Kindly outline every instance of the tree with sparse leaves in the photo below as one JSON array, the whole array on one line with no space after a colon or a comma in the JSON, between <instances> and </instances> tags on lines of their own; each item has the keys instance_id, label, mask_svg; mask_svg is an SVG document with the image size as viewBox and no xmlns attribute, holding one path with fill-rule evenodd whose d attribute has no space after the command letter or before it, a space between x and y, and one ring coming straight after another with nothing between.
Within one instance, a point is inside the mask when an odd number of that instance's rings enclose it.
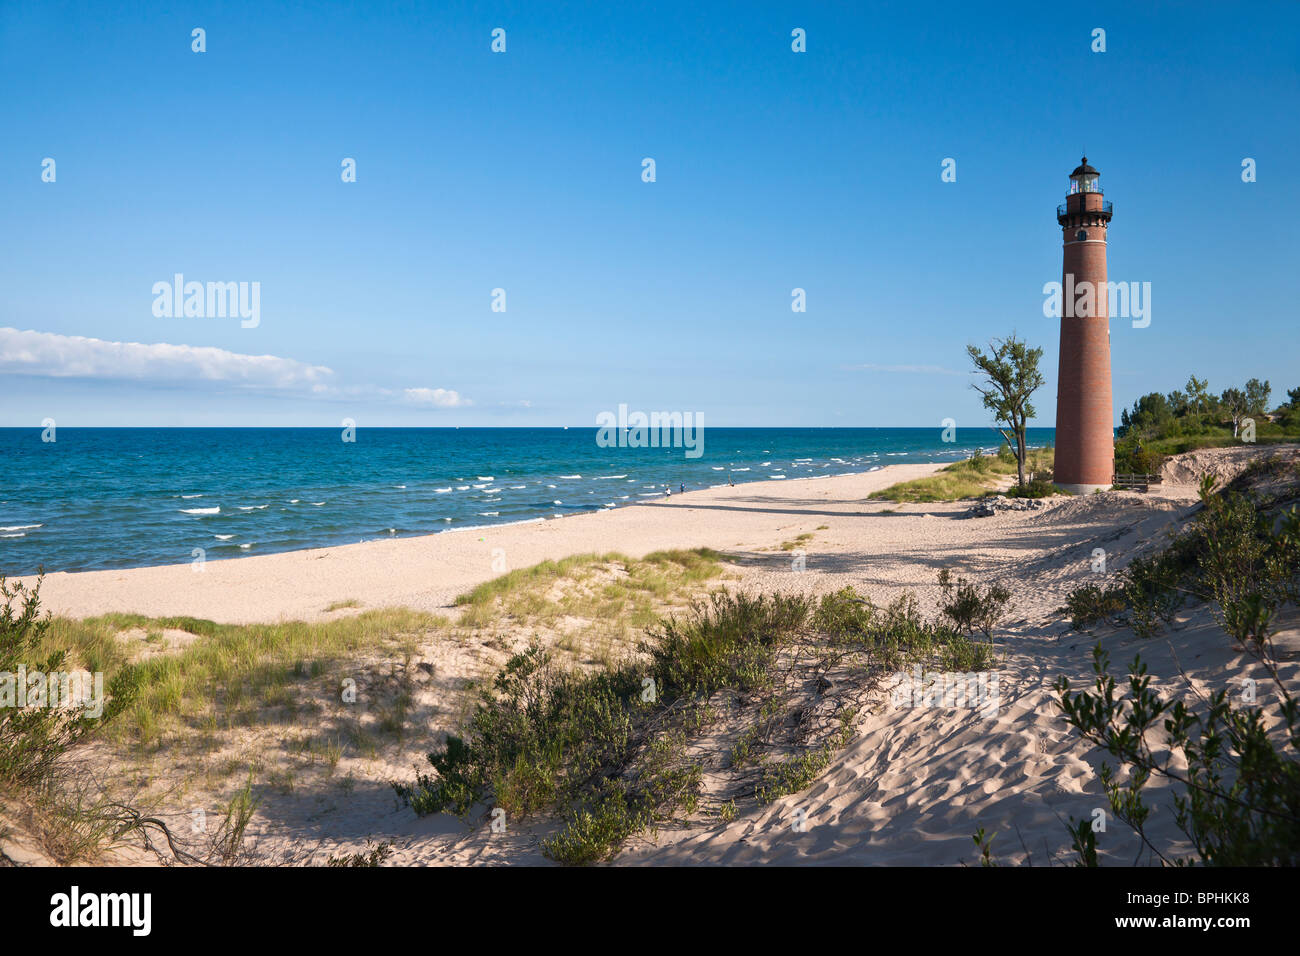
<instances>
[{"instance_id":1,"label":"tree with sparse leaves","mask_svg":"<svg viewBox=\"0 0 1300 956\"><path fill-rule=\"evenodd\" d=\"M1234 387L1224 390L1220 398L1220 405L1231 421L1233 429L1233 438L1237 437L1240 425L1248 410L1248 400L1246 394L1241 390Z\"/></svg>"},{"instance_id":2,"label":"tree with sparse leaves","mask_svg":"<svg viewBox=\"0 0 1300 956\"><path fill-rule=\"evenodd\" d=\"M1262 416L1266 413L1271 393L1271 386L1267 380L1262 382L1255 377L1247 381L1244 389L1248 414L1254 416Z\"/></svg>"},{"instance_id":3,"label":"tree with sparse leaves","mask_svg":"<svg viewBox=\"0 0 1300 956\"><path fill-rule=\"evenodd\" d=\"M1186 386L1188 395L1196 411L1198 416L1209 408L1211 397L1208 391L1208 379L1198 379L1195 375L1191 375Z\"/></svg>"},{"instance_id":4,"label":"tree with sparse leaves","mask_svg":"<svg viewBox=\"0 0 1300 956\"><path fill-rule=\"evenodd\" d=\"M974 345L967 345L967 351L975 366L987 379L972 386L982 395L984 407L993 412L998 423L997 428L1017 456L1018 472L1018 488L1026 488L1025 464L1027 453L1026 433L1027 421L1037 414L1030 401L1031 394L1045 383L1038 366L1043 348L1031 348L1014 333L1004 340L993 339L990 343L990 350L987 355Z\"/></svg>"}]
</instances>

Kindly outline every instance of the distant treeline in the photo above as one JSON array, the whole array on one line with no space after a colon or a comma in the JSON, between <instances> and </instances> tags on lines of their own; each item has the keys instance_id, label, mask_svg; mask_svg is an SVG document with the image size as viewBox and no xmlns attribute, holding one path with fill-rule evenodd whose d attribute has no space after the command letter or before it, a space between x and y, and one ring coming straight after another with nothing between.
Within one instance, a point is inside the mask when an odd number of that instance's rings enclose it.
<instances>
[{"instance_id":1,"label":"distant treeline","mask_svg":"<svg viewBox=\"0 0 1300 956\"><path fill-rule=\"evenodd\" d=\"M1165 456L1203 447L1232 444L1244 440L1268 442L1300 437L1300 387L1288 389L1286 402L1270 410L1271 385L1254 377L1242 387L1230 387L1217 394L1210 392L1207 380L1192 375L1183 389L1164 394L1153 392L1136 399L1132 408L1123 410L1116 445L1116 471L1122 473L1147 473L1157 471ZM1248 419L1252 428L1242 432Z\"/></svg>"}]
</instances>

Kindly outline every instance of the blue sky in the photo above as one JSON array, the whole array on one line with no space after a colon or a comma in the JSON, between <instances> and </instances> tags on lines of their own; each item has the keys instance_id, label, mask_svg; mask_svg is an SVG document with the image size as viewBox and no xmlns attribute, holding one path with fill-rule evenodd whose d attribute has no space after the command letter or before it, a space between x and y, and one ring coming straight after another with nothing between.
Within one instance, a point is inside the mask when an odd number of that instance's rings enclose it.
<instances>
[{"instance_id":1,"label":"blue sky","mask_svg":"<svg viewBox=\"0 0 1300 956\"><path fill-rule=\"evenodd\" d=\"M1116 210L1108 246L1111 279L1152 283L1151 326L1111 323L1116 413L1143 392L1179 388L1193 370L1217 390L1255 376L1272 380L1275 398L1300 383L1295 289L1300 20L1298 3L894 4L373 4L0 4L0 288L0 374L0 425L320 425L588 425L605 408L696 411L711 425L983 425L989 420L969 386L964 346L1015 330L1046 350L1036 424L1053 424L1058 330L1042 313L1042 284L1060 278L1061 240L1053 212L1085 147ZM188 280L260 282L260 324L244 329L236 318L156 318L152 286L180 271ZM357 160L357 183L340 181L342 158ZM1241 182L1242 158L1256 159L1258 182ZM791 29L806 30L807 53L791 52ZM791 312L792 288L806 289L807 312ZM490 52L493 28L506 29L506 53ZM205 28L207 52L191 52L192 28ZM957 160L957 182L940 181L944 158ZM657 181L642 182L642 158L655 158ZM492 289L506 289L506 312L491 311ZM56 160L56 182L41 182L43 158ZM1095 27L1106 29L1106 53L1091 52Z\"/></svg>"}]
</instances>

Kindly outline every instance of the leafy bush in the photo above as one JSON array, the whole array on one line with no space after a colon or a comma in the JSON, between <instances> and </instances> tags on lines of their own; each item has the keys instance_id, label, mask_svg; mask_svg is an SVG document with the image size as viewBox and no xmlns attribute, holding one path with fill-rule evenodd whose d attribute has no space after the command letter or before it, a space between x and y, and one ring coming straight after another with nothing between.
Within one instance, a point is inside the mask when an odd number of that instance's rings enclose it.
<instances>
[{"instance_id":1,"label":"leafy bush","mask_svg":"<svg viewBox=\"0 0 1300 956\"><path fill-rule=\"evenodd\" d=\"M1004 614L1010 599L1010 592L1005 588L996 584L986 586L982 589L960 577L954 579L946 567L939 571L939 582L943 595L940 607L942 613L953 622L954 627L969 634L979 631L990 642L992 631Z\"/></svg>"},{"instance_id":2,"label":"leafy bush","mask_svg":"<svg viewBox=\"0 0 1300 956\"><path fill-rule=\"evenodd\" d=\"M1041 498L1068 493L1051 482L1050 478L1036 477L1023 487L1013 486L1004 493L1008 497L1033 498Z\"/></svg>"},{"instance_id":3,"label":"leafy bush","mask_svg":"<svg viewBox=\"0 0 1300 956\"><path fill-rule=\"evenodd\" d=\"M511 658L479 701L465 738L450 736L443 750L427 755L433 773L418 775L415 785L395 787L418 814L449 811L462 815L486 798L515 818L549 810L567 819L565 829L544 844L544 851L560 862L585 863L605 858L629 835L654 825L678 809L693 810L702 770L687 755L688 733L700 730L708 698L723 687L746 693L770 687L773 661L780 647L808 622L811 605L801 597L754 597L717 592L679 620L666 621L650 631L643 646L649 665L628 662L602 672L586 674L560 670L538 644Z\"/></svg>"},{"instance_id":4,"label":"leafy bush","mask_svg":"<svg viewBox=\"0 0 1300 956\"><path fill-rule=\"evenodd\" d=\"M325 865L332 868L362 867L367 868L379 867L392 853L392 841L384 841L370 848L369 852L360 852L338 857L330 857Z\"/></svg>"},{"instance_id":5,"label":"leafy bush","mask_svg":"<svg viewBox=\"0 0 1300 956\"><path fill-rule=\"evenodd\" d=\"M49 781L67 750L102 721L110 720L131 701L133 688L130 675L126 674L111 682L107 690L108 701L98 719L88 716L84 707L26 706L0 706L0 784L38 789ZM9 675L11 689L15 690L20 665L29 679L37 670L47 676L62 670L66 662L66 654L59 650L40 658L43 638L51 623L49 617L40 616L39 581L31 589L18 582L12 585L0 576L0 674Z\"/></svg>"},{"instance_id":6,"label":"leafy bush","mask_svg":"<svg viewBox=\"0 0 1300 956\"><path fill-rule=\"evenodd\" d=\"M1280 681L1276 682L1286 731L1280 745L1268 732L1261 707L1234 707L1225 688L1212 695L1204 714L1195 713L1179 701L1162 700L1150 687L1150 680L1139 654L1129 667L1129 698L1118 695L1106 652L1099 645L1094 651L1095 689L1072 694L1065 676L1055 684L1067 723L1120 761L1129 772L1123 784L1109 766L1103 766L1102 780L1113 813L1141 836L1143 843L1165 863L1201 862L1221 866L1296 866L1300 860L1300 708ZM1195 846L1195 860L1171 860L1150 842L1144 828L1152 809L1143 801L1143 791L1154 775L1165 778L1183 788L1175 797L1175 821ZM1088 820L1071 830L1083 864L1097 865L1096 846ZM1163 724L1169 753L1157 758L1148 745L1145 735Z\"/></svg>"},{"instance_id":7,"label":"leafy bush","mask_svg":"<svg viewBox=\"0 0 1300 956\"><path fill-rule=\"evenodd\" d=\"M986 670L994 661L994 653L989 644L973 641L961 635L954 635L942 645L940 652L940 666L944 671L967 672L976 672Z\"/></svg>"},{"instance_id":8,"label":"leafy bush","mask_svg":"<svg viewBox=\"0 0 1300 956\"><path fill-rule=\"evenodd\" d=\"M1203 508L1189 528L1176 536L1165 550L1135 559L1120 573L1120 582L1103 590L1091 583L1073 591L1061 612L1070 614L1073 625L1080 628L1123 612L1139 637L1153 636L1188 600L1211 601L1227 631L1244 643L1267 622L1280 603L1297 600L1296 574L1300 574L1300 516L1294 507L1277 517L1239 487L1215 493L1213 480L1206 480L1200 489Z\"/></svg>"},{"instance_id":9,"label":"leafy bush","mask_svg":"<svg viewBox=\"0 0 1300 956\"><path fill-rule=\"evenodd\" d=\"M1060 609L1060 613L1069 614L1073 629L1083 629L1104 620L1113 618L1127 609L1128 605L1122 585L1103 588L1095 584L1088 584L1074 590L1066 599L1066 606Z\"/></svg>"},{"instance_id":10,"label":"leafy bush","mask_svg":"<svg viewBox=\"0 0 1300 956\"><path fill-rule=\"evenodd\" d=\"M812 610L807 599L800 596L753 596L715 592L708 603L695 605L685 618L666 621L652 631L644 648L652 655L661 693L670 697L698 695L707 697L722 686L748 692L767 684L769 667L781 640L806 623Z\"/></svg>"},{"instance_id":11,"label":"leafy bush","mask_svg":"<svg viewBox=\"0 0 1300 956\"><path fill-rule=\"evenodd\" d=\"M1273 694L1258 694L1258 701L1275 701L1282 727L1271 733L1263 704L1233 704L1224 688L1212 695L1200 713L1155 694L1140 655L1129 665L1128 696L1119 695L1106 652L1098 645L1094 651L1094 689L1072 693L1068 679L1061 677L1055 685L1067 723L1115 758L1126 772L1122 777L1105 764L1100 775L1113 813L1136 831L1145 846L1164 862L1235 866L1300 865L1300 708L1280 676L1271 637L1271 621L1276 608L1300 598L1300 516L1294 507L1274 516L1269 505L1235 487L1217 495L1209 478L1200 487L1204 507L1193 524L1164 551L1126 567L1124 584L1103 592L1092 584L1071 594L1072 615L1080 619L1103 607L1109 614L1121 593L1129 606L1136 633L1148 633L1186 599L1209 601L1228 635L1261 664L1276 688ZM1144 803L1143 790L1155 776L1179 786L1174 796L1176 822L1195 847L1195 858L1171 860L1149 841L1144 828L1152 809ZM1083 865L1097 864L1097 840L1087 820L1071 826L1072 841ZM1167 749L1153 753L1147 736L1162 726Z\"/></svg>"},{"instance_id":12,"label":"leafy bush","mask_svg":"<svg viewBox=\"0 0 1300 956\"><path fill-rule=\"evenodd\" d=\"M875 609L871 602L858 596L852 587L847 587L822 597L811 622L815 628L833 637L842 638L864 635L869 630L875 615Z\"/></svg>"}]
</instances>

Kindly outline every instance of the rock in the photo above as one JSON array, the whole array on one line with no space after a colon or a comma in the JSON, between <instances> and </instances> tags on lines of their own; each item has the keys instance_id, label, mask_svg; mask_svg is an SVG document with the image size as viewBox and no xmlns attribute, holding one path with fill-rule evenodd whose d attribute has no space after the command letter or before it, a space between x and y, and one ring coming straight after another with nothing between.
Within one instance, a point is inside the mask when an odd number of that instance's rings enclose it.
<instances>
[{"instance_id":1,"label":"rock","mask_svg":"<svg viewBox=\"0 0 1300 956\"><path fill-rule=\"evenodd\" d=\"M1001 511L1034 511L1039 510L1047 506L1047 499L1017 498L1010 498L998 496L982 498L966 512L966 517L990 517Z\"/></svg>"}]
</instances>

